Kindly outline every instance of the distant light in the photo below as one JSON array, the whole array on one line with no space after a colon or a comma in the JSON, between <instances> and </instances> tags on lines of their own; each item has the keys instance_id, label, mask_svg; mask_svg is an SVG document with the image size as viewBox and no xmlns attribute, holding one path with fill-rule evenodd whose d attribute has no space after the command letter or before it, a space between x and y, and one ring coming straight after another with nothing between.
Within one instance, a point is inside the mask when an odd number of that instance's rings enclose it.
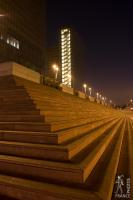
<instances>
[{"instance_id":1,"label":"distant light","mask_svg":"<svg viewBox=\"0 0 133 200\"><path fill-rule=\"evenodd\" d=\"M83 84L83 87L86 88L87 88L87 84Z\"/></svg>"},{"instance_id":2,"label":"distant light","mask_svg":"<svg viewBox=\"0 0 133 200\"><path fill-rule=\"evenodd\" d=\"M5 15L4 14L0 14L0 17L4 17Z\"/></svg>"},{"instance_id":3,"label":"distant light","mask_svg":"<svg viewBox=\"0 0 133 200\"><path fill-rule=\"evenodd\" d=\"M52 67L55 73L55 79L57 79L58 75L59 67L55 64L53 64Z\"/></svg>"},{"instance_id":4,"label":"distant light","mask_svg":"<svg viewBox=\"0 0 133 200\"><path fill-rule=\"evenodd\" d=\"M55 71L59 71L59 69L57 65L55 64L53 64L52 67Z\"/></svg>"}]
</instances>

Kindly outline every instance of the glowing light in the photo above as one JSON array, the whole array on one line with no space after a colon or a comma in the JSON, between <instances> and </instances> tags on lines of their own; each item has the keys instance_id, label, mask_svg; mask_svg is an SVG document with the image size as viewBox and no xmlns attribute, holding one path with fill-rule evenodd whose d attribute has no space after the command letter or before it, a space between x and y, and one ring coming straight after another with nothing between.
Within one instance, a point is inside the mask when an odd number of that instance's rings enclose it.
<instances>
[{"instance_id":1,"label":"glowing light","mask_svg":"<svg viewBox=\"0 0 133 200\"><path fill-rule=\"evenodd\" d=\"M99 93L98 92L96 94L98 100L99 96Z\"/></svg>"},{"instance_id":2,"label":"glowing light","mask_svg":"<svg viewBox=\"0 0 133 200\"><path fill-rule=\"evenodd\" d=\"M87 90L87 84L84 83L83 86L85 94L86 94Z\"/></svg>"},{"instance_id":3,"label":"glowing light","mask_svg":"<svg viewBox=\"0 0 133 200\"><path fill-rule=\"evenodd\" d=\"M58 75L59 67L55 64L53 64L52 67L55 73L55 79L57 79Z\"/></svg>"}]
</instances>

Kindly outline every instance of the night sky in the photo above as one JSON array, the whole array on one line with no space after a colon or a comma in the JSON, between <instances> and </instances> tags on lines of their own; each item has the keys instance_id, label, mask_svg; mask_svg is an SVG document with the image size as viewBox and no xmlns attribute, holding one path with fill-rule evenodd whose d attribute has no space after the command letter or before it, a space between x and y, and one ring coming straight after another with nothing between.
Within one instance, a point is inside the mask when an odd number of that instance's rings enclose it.
<instances>
[{"instance_id":1,"label":"night sky","mask_svg":"<svg viewBox=\"0 0 133 200\"><path fill-rule=\"evenodd\" d=\"M66 26L71 27L74 32L74 38L75 36L73 52L74 58L73 64L74 70L74 80L76 87L81 88L84 82L88 83L91 87L95 89L94 92L99 92L104 95L108 98L113 100L114 103L119 104L127 103L129 99L133 98L133 3L126 1L123 3L117 3L117 1L108 1L110 0L103 1L99 1L92 0L87 2L83 0L82 1L66 0L58 1L48 0L47 18L48 24L48 45L53 46L58 44L58 40L59 30L61 26Z\"/></svg>"}]
</instances>

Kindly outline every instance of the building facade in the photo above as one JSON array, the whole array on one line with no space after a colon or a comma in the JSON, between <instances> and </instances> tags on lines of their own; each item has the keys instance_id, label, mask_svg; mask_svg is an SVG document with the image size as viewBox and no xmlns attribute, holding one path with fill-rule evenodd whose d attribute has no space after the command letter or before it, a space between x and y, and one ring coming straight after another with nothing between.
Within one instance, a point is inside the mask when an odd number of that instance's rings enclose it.
<instances>
[{"instance_id":1,"label":"building facade","mask_svg":"<svg viewBox=\"0 0 133 200\"><path fill-rule=\"evenodd\" d=\"M61 68L62 74L62 84L68 86L68 87L72 87L72 72L71 65L72 67L71 50L71 33L70 29L66 28L65 29L61 29L61 62L62 70Z\"/></svg>"},{"instance_id":2,"label":"building facade","mask_svg":"<svg viewBox=\"0 0 133 200\"><path fill-rule=\"evenodd\" d=\"M46 50L46 23L45 0L0 0L0 62L10 61L14 61L25 66L33 69L42 73L44 70Z\"/></svg>"}]
</instances>

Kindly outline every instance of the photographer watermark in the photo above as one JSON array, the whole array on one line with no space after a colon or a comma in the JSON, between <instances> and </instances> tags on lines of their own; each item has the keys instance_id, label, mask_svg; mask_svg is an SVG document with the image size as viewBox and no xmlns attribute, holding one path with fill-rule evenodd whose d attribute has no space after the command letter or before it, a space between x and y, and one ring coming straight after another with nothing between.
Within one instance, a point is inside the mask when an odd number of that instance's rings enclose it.
<instances>
[{"instance_id":1,"label":"photographer watermark","mask_svg":"<svg viewBox=\"0 0 133 200\"><path fill-rule=\"evenodd\" d=\"M115 190L115 198L130 199L130 191L131 189L130 178L125 178L123 174L122 175L118 175L115 182L116 189Z\"/></svg>"}]
</instances>

